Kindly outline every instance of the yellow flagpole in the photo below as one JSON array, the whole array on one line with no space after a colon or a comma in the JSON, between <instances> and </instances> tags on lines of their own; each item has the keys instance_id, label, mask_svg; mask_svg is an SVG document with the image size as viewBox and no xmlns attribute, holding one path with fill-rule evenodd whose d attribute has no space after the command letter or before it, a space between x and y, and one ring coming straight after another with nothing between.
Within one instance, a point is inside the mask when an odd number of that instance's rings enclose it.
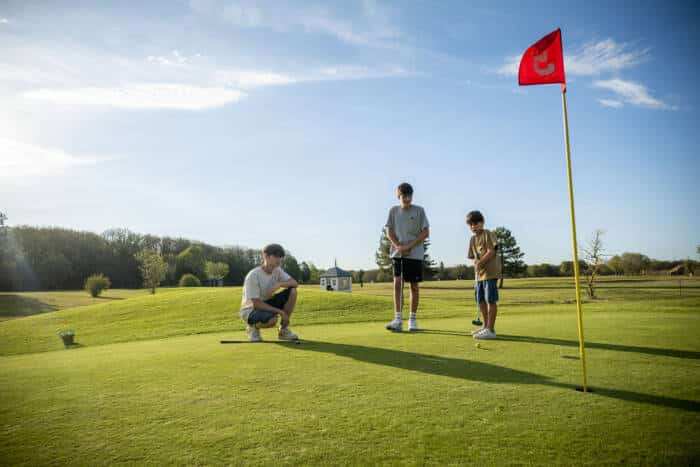
<instances>
[{"instance_id":1,"label":"yellow flagpole","mask_svg":"<svg viewBox=\"0 0 700 467\"><path fill-rule=\"evenodd\" d=\"M566 101L566 89L562 85L562 96L563 118L565 137L565 145L567 164L569 195L572 233L575 282L577 311L580 359L582 365L583 385L583 392L587 392L587 378L585 354L581 301L580 286L580 276L577 243L574 202L573 182L572 177L570 149L567 108Z\"/></svg>"}]
</instances>

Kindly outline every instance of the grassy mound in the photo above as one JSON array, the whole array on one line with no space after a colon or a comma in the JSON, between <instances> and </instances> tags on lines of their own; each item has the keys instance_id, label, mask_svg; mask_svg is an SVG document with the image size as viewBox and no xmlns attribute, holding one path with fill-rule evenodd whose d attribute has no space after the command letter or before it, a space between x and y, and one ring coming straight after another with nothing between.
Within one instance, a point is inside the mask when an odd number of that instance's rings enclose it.
<instances>
[{"instance_id":1,"label":"grassy mound","mask_svg":"<svg viewBox=\"0 0 700 467\"><path fill-rule=\"evenodd\" d=\"M5 355L56 350L61 348L62 344L56 333L61 329L70 328L76 330L76 341L83 346L89 346L233 330L240 330L245 327L238 315L241 299L241 288L198 288L194 289L183 289L137 297L36 315L0 323L0 355ZM301 289L297 309L298 321L307 324L384 320L390 315L391 305L390 298L375 296L353 296L349 294L328 293L310 289Z\"/></svg>"}]
</instances>

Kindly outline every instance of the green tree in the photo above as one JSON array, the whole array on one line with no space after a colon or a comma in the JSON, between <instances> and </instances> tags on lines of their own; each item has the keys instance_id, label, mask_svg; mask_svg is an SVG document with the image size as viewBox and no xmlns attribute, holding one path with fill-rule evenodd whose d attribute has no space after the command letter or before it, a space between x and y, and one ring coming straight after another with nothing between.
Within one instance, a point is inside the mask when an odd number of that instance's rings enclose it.
<instances>
[{"instance_id":1,"label":"green tree","mask_svg":"<svg viewBox=\"0 0 700 467\"><path fill-rule=\"evenodd\" d=\"M212 279L223 280L227 276L229 272L229 265L223 262L218 262L206 261L205 271L208 279Z\"/></svg>"},{"instance_id":2,"label":"green tree","mask_svg":"<svg viewBox=\"0 0 700 467\"><path fill-rule=\"evenodd\" d=\"M301 282L304 283L309 283L311 278L311 270L309 266L306 262L302 262L301 264L300 262L300 272Z\"/></svg>"},{"instance_id":3,"label":"green tree","mask_svg":"<svg viewBox=\"0 0 700 467\"><path fill-rule=\"evenodd\" d=\"M179 287L197 287L201 286L201 282L198 277L192 274L187 273L182 276L179 282Z\"/></svg>"},{"instance_id":4,"label":"green tree","mask_svg":"<svg viewBox=\"0 0 700 467\"><path fill-rule=\"evenodd\" d=\"M365 271L362 269L361 268L358 272L358 280L362 289L364 282Z\"/></svg>"},{"instance_id":5,"label":"green tree","mask_svg":"<svg viewBox=\"0 0 700 467\"><path fill-rule=\"evenodd\" d=\"M168 269L168 265L156 249L144 249L136 255L136 259L139 265L139 269L143 280L143 284L145 288L150 289L151 294L155 294L156 289L165 278Z\"/></svg>"},{"instance_id":6,"label":"green tree","mask_svg":"<svg viewBox=\"0 0 700 467\"><path fill-rule=\"evenodd\" d=\"M296 280L299 281L301 277L301 270L297 260L293 255L287 254L284 258L282 264L282 269L286 272L292 277Z\"/></svg>"},{"instance_id":7,"label":"green tree","mask_svg":"<svg viewBox=\"0 0 700 467\"><path fill-rule=\"evenodd\" d=\"M525 255L517 245L517 242L510 230L504 227L497 227L494 232L498 242L498 249L497 253L501 262L501 274L499 288L503 287L504 276L515 277L519 276L527 271L527 267L522 259Z\"/></svg>"},{"instance_id":8,"label":"green tree","mask_svg":"<svg viewBox=\"0 0 700 467\"><path fill-rule=\"evenodd\" d=\"M375 254L375 262L381 271L385 272L391 269L392 265L392 260L390 254L391 243L387 235L385 230L382 230L379 246L377 251Z\"/></svg>"},{"instance_id":9,"label":"green tree","mask_svg":"<svg viewBox=\"0 0 700 467\"><path fill-rule=\"evenodd\" d=\"M98 297L103 291L109 289L111 284L109 278L100 273L101 274L94 274L88 277L85 282L84 287L87 292L94 298Z\"/></svg>"},{"instance_id":10,"label":"green tree","mask_svg":"<svg viewBox=\"0 0 700 467\"><path fill-rule=\"evenodd\" d=\"M561 276L574 276L574 272L573 261L563 261L559 267L559 271ZM586 270L587 266L586 262L582 260L579 260L579 272L582 273Z\"/></svg>"},{"instance_id":11,"label":"green tree","mask_svg":"<svg viewBox=\"0 0 700 467\"><path fill-rule=\"evenodd\" d=\"M620 275L624 273L624 269L622 259L619 255L615 255L607 261L607 266L612 270L615 275Z\"/></svg>"},{"instance_id":12,"label":"green tree","mask_svg":"<svg viewBox=\"0 0 700 467\"><path fill-rule=\"evenodd\" d=\"M423 243L424 248L423 265L423 274L425 280L430 280L434 277L436 268L435 267L435 262L428 253L428 248L429 250L430 243L429 239L425 239Z\"/></svg>"},{"instance_id":13,"label":"green tree","mask_svg":"<svg viewBox=\"0 0 700 467\"><path fill-rule=\"evenodd\" d=\"M176 276L181 277L185 274L192 274L196 276L200 279L206 278L206 260L201 247L198 245L192 245L177 255L176 266Z\"/></svg>"},{"instance_id":14,"label":"green tree","mask_svg":"<svg viewBox=\"0 0 700 467\"><path fill-rule=\"evenodd\" d=\"M651 261L647 256L640 253L634 253L626 252L621 255L622 266L625 274L630 275L644 274L646 273Z\"/></svg>"},{"instance_id":15,"label":"green tree","mask_svg":"<svg viewBox=\"0 0 700 467\"><path fill-rule=\"evenodd\" d=\"M315 265L315 264L310 262L309 264L310 276L310 280L309 278L310 283L315 284L319 284L320 282L320 276L321 272Z\"/></svg>"},{"instance_id":16,"label":"green tree","mask_svg":"<svg viewBox=\"0 0 700 467\"><path fill-rule=\"evenodd\" d=\"M440 261L438 266L437 275L438 279L441 280L446 280L449 278L449 274L448 270L445 269L444 262Z\"/></svg>"}]
</instances>

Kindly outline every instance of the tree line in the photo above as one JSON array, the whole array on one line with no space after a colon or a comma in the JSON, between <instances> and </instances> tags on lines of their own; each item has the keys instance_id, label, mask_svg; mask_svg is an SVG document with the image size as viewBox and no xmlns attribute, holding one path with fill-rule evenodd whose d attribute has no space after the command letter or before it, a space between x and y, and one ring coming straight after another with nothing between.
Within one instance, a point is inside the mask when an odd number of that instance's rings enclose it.
<instances>
[{"instance_id":1,"label":"tree line","mask_svg":"<svg viewBox=\"0 0 700 467\"><path fill-rule=\"evenodd\" d=\"M176 285L183 275L191 273L203 281L226 271L223 281L226 285L240 285L248 271L262 262L262 250L234 246L226 248L218 247L181 238L161 237L140 234L124 229L112 229L100 234L57 228L44 228L25 226L7 227L4 215L0 220L0 291L40 290L66 290L83 288L85 280L94 273L101 273L108 277L113 288L140 288L144 286L143 261L143 251L157 251L166 265L161 285ZM300 269L295 258L289 254L285 260L285 267L299 278Z\"/></svg>"},{"instance_id":2,"label":"tree line","mask_svg":"<svg viewBox=\"0 0 700 467\"><path fill-rule=\"evenodd\" d=\"M225 285L241 285L247 272L262 262L262 250L242 247L219 247L186 239L139 234L123 228L108 230L101 234L65 229L6 225L7 217L0 212L0 291L45 290L73 290L83 288L87 278L94 274L103 274L108 277L113 288L129 288L154 287L144 265L144 252L156 252L164 264L162 276L156 274L162 285L175 286L185 274L195 275L201 282L210 279L221 279ZM688 259L673 261L654 260L640 253L628 252L602 259L602 248L593 256L588 255L580 264L581 273L602 275L691 274L700 268L699 262ZM504 227L494 229L499 243L499 255L504 277L552 277L573 275L573 263L565 260L559 264L540 264L526 265L523 260L524 256L510 230ZM424 280L474 280L474 269L466 264L447 266L432 259L428 253L430 242L425 240ZM391 260L389 256L389 241L383 231L375 257L377 269L351 271L354 283L392 281ZM303 283L319 283L320 276L324 271L307 261L300 262L288 251L282 266L292 277Z\"/></svg>"}]
</instances>

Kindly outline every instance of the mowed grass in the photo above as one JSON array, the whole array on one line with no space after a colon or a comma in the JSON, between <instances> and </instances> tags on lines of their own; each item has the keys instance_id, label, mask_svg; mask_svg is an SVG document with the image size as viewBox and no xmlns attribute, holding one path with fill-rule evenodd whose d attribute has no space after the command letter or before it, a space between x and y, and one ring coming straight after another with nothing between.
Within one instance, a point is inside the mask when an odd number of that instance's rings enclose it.
<instances>
[{"instance_id":1,"label":"mowed grass","mask_svg":"<svg viewBox=\"0 0 700 467\"><path fill-rule=\"evenodd\" d=\"M237 318L240 288L179 290L0 322L0 458L8 465L87 464L200 464L204 465L475 464L493 465L516 464L698 464L700 452L700 293L690 287L681 295L658 282L656 292L636 298L642 288L616 287L600 290L601 299L584 304L590 395L576 391L581 375L573 297L569 281L506 281L498 327L499 339L476 346L467 333L474 310L469 281L423 284L422 333L389 334L382 326L391 316L388 285L369 285L350 294L327 293L302 287L294 330L305 340L302 344L275 343L274 330L263 330L264 344L219 344L220 339L244 340L243 324ZM75 328L82 347L64 351L54 329L65 324Z\"/></svg>"}]
</instances>

